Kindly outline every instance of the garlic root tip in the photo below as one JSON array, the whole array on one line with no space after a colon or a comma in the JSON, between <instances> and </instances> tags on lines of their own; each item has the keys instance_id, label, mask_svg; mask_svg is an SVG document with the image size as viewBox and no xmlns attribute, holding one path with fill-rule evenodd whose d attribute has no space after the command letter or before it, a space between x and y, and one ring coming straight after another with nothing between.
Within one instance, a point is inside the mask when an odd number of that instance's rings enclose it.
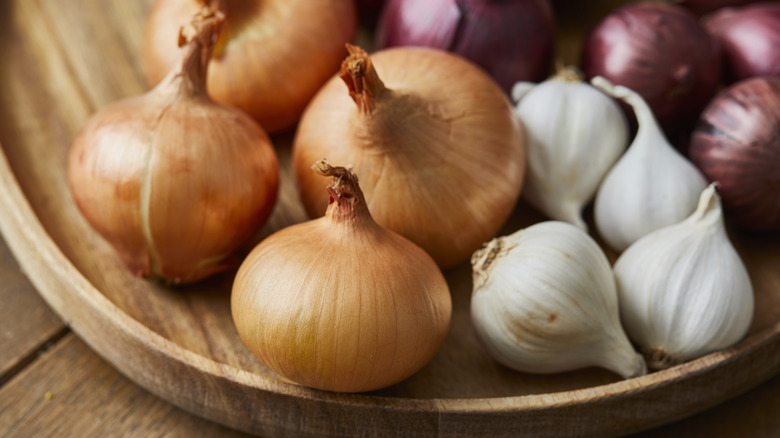
<instances>
[{"instance_id":1,"label":"garlic root tip","mask_svg":"<svg viewBox=\"0 0 780 438\"><path fill-rule=\"evenodd\" d=\"M645 349L643 352L647 361L648 368L655 370L663 370L676 365L680 362L669 353L660 347Z\"/></svg>"}]
</instances>

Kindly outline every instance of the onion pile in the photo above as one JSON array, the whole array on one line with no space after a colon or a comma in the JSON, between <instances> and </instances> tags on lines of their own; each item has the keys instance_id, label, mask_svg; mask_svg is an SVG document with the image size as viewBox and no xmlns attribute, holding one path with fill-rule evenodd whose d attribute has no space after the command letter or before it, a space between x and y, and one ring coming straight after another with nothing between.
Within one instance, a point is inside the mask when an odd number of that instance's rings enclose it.
<instances>
[{"instance_id":1,"label":"onion pile","mask_svg":"<svg viewBox=\"0 0 780 438\"><path fill-rule=\"evenodd\" d=\"M355 34L357 21L354 1L340 0L157 0L148 16L144 35L142 58L146 76L151 84L156 84L169 70L177 57L177 49L165 43L177 35L178 29L205 5L223 12L227 18L226 27L217 44L208 75L209 92L215 100L240 108L250 114L269 132L277 132L292 127L297 121L305 106L318 89L335 73L345 54L344 44L351 41Z\"/></svg>"},{"instance_id":2,"label":"onion pile","mask_svg":"<svg viewBox=\"0 0 780 438\"><path fill-rule=\"evenodd\" d=\"M293 166L303 204L311 217L321 216L329 196L322 190L324 179L310 171L311 163L325 156L336 162L350 163L361 178L361 186L376 222L406 237L427 251L441 267L450 267L464 261L499 230L515 207L523 181L525 162L523 131L514 116L508 98L490 77L470 62L444 51L427 48L394 48L376 52L370 58L361 48L349 46L351 54L343 62L340 75L326 84L309 105L301 120L293 144Z\"/></svg>"},{"instance_id":3,"label":"onion pile","mask_svg":"<svg viewBox=\"0 0 780 438\"><path fill-rule=\"evenodd\" d=\"M589 79L598 76L604 77L614 84L624 86L638 93L649 104L668 137L692 126L703 108L714 94L720 80L720 50L704 27L692 13L679 6L658 2L641 2L627 5L612 12L591 31L585 42L582 63L583 71Z\"/></svg>"},{"instance_id":4,"label":"onion pile","mask_svg":"<svg viewBox=\"0 0 780 438\"><path fill-rule=\"evenodd\" d=\"M555 26L552 8L547 0L509 0L501 1L479 0L389 0L380 18L377 34L377 43L380 48L399 46L426 46L454 52L474 62L491 74L508 94L515 82L524 81L537 82L546 78L550 71L555 41Z\"/></svg>"},{"instance_id":5,"label":"onion pile","mask_svg":"<svg viewBox=\"0 0 780 438\"><path fill-rule=\"evenodd\" d=\"M719 94L706 108L692 137L690 147L690 157L710 181L717 182L725 211L734 221L747 228L758 230L780 230L780 145L780 77L757 77L734 84Z\"/></svg>"},{"instance_id":6,"label":"onion pile","mask_svg":"<svg viewBox=\"0 0 780 438\"><path fill-rule=\"evenodd\" d=\"M727 78L732 81L736 81L757 76L775 76L780 75L780 3L759 3L739 8L729 8L717 11L707 19L706 24L708 30L719 42L723 51Z\"/></svg>"},{"instance_id":7,"label":"onion pile","mask_svg":"<svg viewBox=\"0 0 780 438\"><path fill-rule=\"evenodd\" d=\"M148 93L113 103L92 116L75 138L69 157L68 176L73 198L86 219L114 248L122 260L138 275L157 277L173 283L191 283L238 264L230 255L257 233L269 215L276 200L278 183L278 163L269 138L259 125L243 111L211 101L206 91L206 73L214 43L224 21L224 16L207 11L192 20L196 31L179 55L179 61L164 80ZM168 44L175 46L175 34Z\"/></svg>"}]
</instances>

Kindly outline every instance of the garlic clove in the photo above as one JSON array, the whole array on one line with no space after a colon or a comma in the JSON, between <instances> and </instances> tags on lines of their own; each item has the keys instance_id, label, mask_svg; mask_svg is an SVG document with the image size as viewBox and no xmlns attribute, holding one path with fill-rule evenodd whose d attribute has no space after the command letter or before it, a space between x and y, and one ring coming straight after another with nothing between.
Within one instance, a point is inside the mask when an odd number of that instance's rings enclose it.
<instances>
[{"instance_id":1,"label":"garlic clove","mask_svg":"<svg viewBox=\"0 0 780 438\"><path fill-rule=\"evenodd\" d=\"M644 374L646 369L643 357L634 350L620 324L615 281L607 258L593 239L579 228L565 222L549 221L534 225L508 236L493 239L472 257L474 288L471 300L471 316L476 333L490 355L499 362L516 370L533 373L555 373L593 366L606 368L626 378Z\"/></svg>"},{"instance_id":2,"label":"garlic clove","mask_svg":"<svg viewBox=\"0 0 780 438\"><path fill-rule=\"evenodd\" d=\"M588 229L582 217L582 210L594 197L601 181L626 148L628 141L628 125L622 110L610 97L583 81L580 73L573 67L563 68L552 78L535 86L525 83L518 83L513 90L513 99L517 102L515 112L526 129L528 165L524 183L523 196L532 205L551 219L571 223L583 229Z\"/></svg>"},{"instance_id":3,"label":"garlic clove","mask_svg":"<svg viewBox=\"0 0 780 438\"><path fill-rule=\"evenodd\" d=\"M594 218L597 231L609 247L618 252L622 251L639 238L655 230L681 221L694 211L700 194L707 184L702 173L669 143L660 129L650 108L641 96L626 87L613 85L603 77L594 77L591 82L594 86L632 106L636 115L639 127L635 137L628 150L607 174L597 192L594 209Z\"/></svg>"},{"instance_id":4,"label":"garlic clove","mask_svg":"<svg viewBox=\"0 0 780 438\"><path fill-rule=\"evenodd\" d=\"M647 356L650 368L661 369L730 346L742 338L750 326L754 309L754 299L751 281L745 265L729 239L724 225L720 199L713 184L702 192L697 210L682 222L650 233L629 247L616 261L614 268L619 294L621 318L628 334Z\"/></svg>"}]
</instances>

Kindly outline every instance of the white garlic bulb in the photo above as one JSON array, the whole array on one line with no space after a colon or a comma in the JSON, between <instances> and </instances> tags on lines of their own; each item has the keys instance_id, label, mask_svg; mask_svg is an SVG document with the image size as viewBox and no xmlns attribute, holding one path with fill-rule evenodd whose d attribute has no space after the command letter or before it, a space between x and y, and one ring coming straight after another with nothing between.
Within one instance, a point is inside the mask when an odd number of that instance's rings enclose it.
<instances>
[{"instance_id":1,"label":"white garlic bulb","mask_svg":"<svg viewBox=\"0 0 780 438\"><path fill-rule=\"evenodd\" d=\"M751 324L754 307L753 291L749 275L743 262L729 240L724 224L720 200L712 184L702 192L698 207L692 215L680 223L660 229L642 238L628 248L617 260L614 270L619 292L620 314L627 333L646 355L651 368L660 369L733 345L743 337Z\"/></svg>"},{"instance_id":2,"label":"white garlic bulb","mask_svg":"<svg viewBox=\"0 0 780 438\"><path fill-rule=\"evenodd\" d=\"M562 68L553 78L534 86L528 83L517 83L513 89L512 97L516 104L515 113L526 128L527 136L527 170L522 194L528 202L551 219L571 223L583 229L588 228L582 217L582 210L593 198L603 178L628 146L628 124L623 112L614 100L584 81L576 68Z\"/></svg>"},{"instance_id":3,"label":"white garlic bulb","mask_svg":"<svg viewBox=\"0 0 780 438\"><path fill-rule=\"evenodd\" d=\"M599 234L611 249L620 252L641 237L657 229L682 221L695 210L701 191L708 185L702 173L669 143L660 128L650 108L641 96L626 87L613 85L603 77L594 77L591 82L596 87L632 106L638 122L638 131L627 151L608 173L597 192L594 209L594 221Z\"/></svg>"},{"instance_id":4,"label":"white garlic bulb","mask_svg":"<svg viewBox=\"0 0 780 438\"><path fill-rule=\"evenodd\" d=\"M644 358L634 350L620 324L615 281L609 262L600 247L586 232L570 224L557 221L547 221L520 230L511 235L494 239L472 255L474 289L471 298L472 322L479 339L493 358L504 365L519 371L534 373L554 373L594 366L606 368L625 378L646 374Z\"/></svg>"}]
</instances>

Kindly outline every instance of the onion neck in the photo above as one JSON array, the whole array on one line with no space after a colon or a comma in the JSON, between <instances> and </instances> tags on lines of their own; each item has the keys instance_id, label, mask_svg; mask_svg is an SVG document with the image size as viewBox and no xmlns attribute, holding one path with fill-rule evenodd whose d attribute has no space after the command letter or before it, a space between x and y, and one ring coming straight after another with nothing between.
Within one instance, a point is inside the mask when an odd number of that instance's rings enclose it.
<instances>
[{"instance_id":1,"label":"onion neck","mask_svg":"<svg viewBox=\"0 0 780 438\"><path fill-rule=\"evenodd\" d=\"M181 59L155 89L166 90L178 95L190 96L207 95L207 71L218 37L225 23L225 16L221 11L205 8L194 16L188 29L180 29L178 44L183 47Z\"/></svg>"},{"instance_id":2,"label":"onion neck","mask_svg":"<svg viewBox=\"0 0 780 438\"><path fill-rule=\"evenodd\" d=\"M368 114L372 112L375 106L376 100L379 98L388 90L377 74L369 56L364 50L359 47L350 44L346 44L349 55L342 63L339 75L348 87L350 96L357 105L360 112L364 114Z\"/></svg>"},{"instance_id":3,"label":"onion neck","mask_svg":"<svg viewBox=\"0 0 780 438\"><path fill-rule=\"evenodd\" d=\"M331 166L327 160L323 159L314 164L312 168L315 172L323 176L332 177L331 183L326 189L330 195L329 202L325 217L335 223L374 223L367 206L362 190L360 189L357 176L348 168Z\"/></svg>"}]
</instances>

